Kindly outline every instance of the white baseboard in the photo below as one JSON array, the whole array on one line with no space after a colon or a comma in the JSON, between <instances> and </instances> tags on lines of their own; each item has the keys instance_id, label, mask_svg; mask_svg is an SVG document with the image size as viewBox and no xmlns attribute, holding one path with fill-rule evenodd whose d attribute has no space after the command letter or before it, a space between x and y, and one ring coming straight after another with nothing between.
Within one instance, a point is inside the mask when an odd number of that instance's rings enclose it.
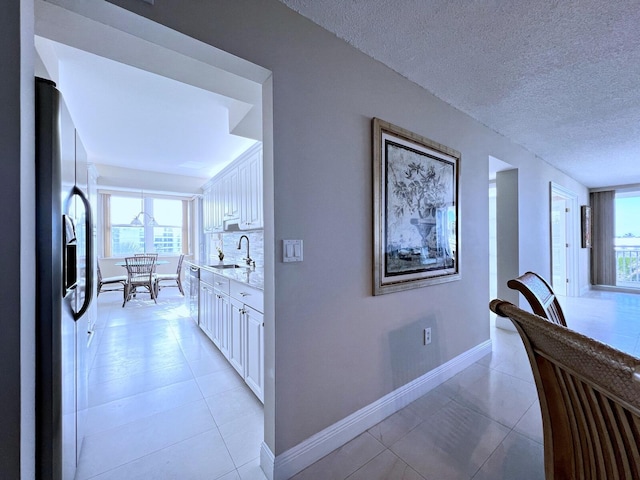
<instances>
[{"instance_id":1,"label":"white baseboard","mask_svg":"<svg viewBox=\"0 0 640 480\"><path fill-rule=\"evenodd\" d=\"M517 332L516 328L515 327L510 319L505 317L496 316L495 324L497 328L500 328L504 330L515 332Z\"/></svg>"},{"instance_id":2,"label":"white baseboard","mask_svg":"<svg viewBox=\"0 0 640 480\"><path fill-rule=\"evenodd\" d=\"M261 446L260 455L260 466L268 480L274 480L274 471L275 457L266 443L262 442Z\"/></svg>"},{"instance_id":3,"label":"white baseboard","mask_svg":"<svg viewBox=\"0 0 640 480\"><path fill-rule=\"evenodd\" d=\"M261 467L269 480L286 480L359 435L386 418L433 389L491 352L491 340L487 340L418 378L386 395L378 400L319 432L297 445L275 457L267 445L263 443L261 447Z\"/></svg>"},{"instance_id":4,"label":"white baseboard","mask_svg":"<svg viewBox=\"0 0 640 480\"><path fill-rule=\"evenodd\" d=\"M623 293L629 293L636 294L640 293L640 289L636 288L621 286L596 285L595 285L591 285L591 289L595 290L606 291L616 292Z\"/></svg>"}]
</instances>

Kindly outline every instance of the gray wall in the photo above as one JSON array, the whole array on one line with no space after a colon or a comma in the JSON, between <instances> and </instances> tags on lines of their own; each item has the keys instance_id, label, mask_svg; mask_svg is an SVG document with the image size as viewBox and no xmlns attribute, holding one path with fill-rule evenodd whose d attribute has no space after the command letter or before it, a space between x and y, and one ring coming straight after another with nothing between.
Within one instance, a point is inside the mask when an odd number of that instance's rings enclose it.
<instances>
[{"instance_id":1,"label":"gray wall","mask_svg":"<svg viewBox=\"0 0 640 480\"><path fill-rule=\"evenodd\" d=\"M20 197L20 93L21 89L20 62L16 61L20 52L20 3L12 2L6 8L0 24L0 36L3 45L16 46L11 49L2 49L0 62L3 66L3 87L0 91L0 100L3 106L1 111L3 128L0 132L0 150L4 154L3 173L0 177L0 199L2 203L5 229L18 233L12 236L3 236L2 243L3 247L0 251L4 271L20 272L20 210L6 207L14 205ZM16 276L3 274L0 278L0 299L6 307L2 323L3 327L0 342L4 367L0 371L0 406L0 430L3 434L0 438L0 471L18 473L20 469L20 396L21 385L19 368L6 368L7 365L20 365L20 343L15 341L20 337L20 315L19 288L20 273L18 275L18 292L16 292Z\"/></svg>"},{"instance_id":2,"label":"gray wall","mask_svg":"<svg viewBox=\"0 0 640 480\"><path fill-rule=\"evenodd\" d=\"M302 238L305 242L304 263L284 264L275 248L275 440L268 442L277 455L340 419L489 338L488 304L488 155L492 155L518 167L520 187L520 270L533 269L549 275L549 180L578 192L581 203L586 203L586 189L526 151L497 134L273 0L198 1L164 0L152 7L138 0L115 0L119 4L177 30L267 68L273 71L275 239L277 248L283 238ZM371 118L376 116L461 151L461 281L376 297L372 296L372 184ZM18 55L15 7L6 7L2 22L4 45L3 125L10 125L0 135L4 156L1 195L18 194L19 168L18 111L15 103L21 91L14 66ZM18 335L20 313L16 304L15 277L1 291L7 301L2 336L9 364L18 365L18 346L11 341ZM16 433L18 373L4 369L3 374L3 444ZM3 265L17 271L18 238L3 238ZM18 212L7 209L5 226L19 232ZM433 327L433 344L422 347L421 330L427 326ZM586 255L581 251L581 285L587 282ZM10 458L16 447L9 442L3 456ZM23 99L23 112L32 107ZM21 130L29 139L28 125ZM23 151L24 162L32 159Z\"/></svg>"},{"instance_id":3,"label":"gray wall","mask_svg":"<svg viewBox=\"0 0 640 480\"><path fill-rule=\"evenodd\" d=\"M151 7L135 0L114 0L120 5L273 71L275 231L276 248L285 237L305 240L305 262L285 265L276 256L275 275L276 328L275 333L275 445L271 445L276 455L413 379L488 339L488 155L493 155L520 168L521 180L532 185L521 204L521 217L541 220L528 226L536 231L522 240L533 253L520 266L549 273L548 225L541 221L548 217L548 180L552 170L530 153L491 131L379 63L352 48L339 39L275 1L253 0L194 2L166 0ZM372 180L371 117L379 117L462 152L461 182L462 208L461 281L377 297L372 297ZM421 347L421 330L428 325L434 329L434 339L431 347Z\"/></svg>"},{"instance_id":4,"label":"gray wall","mask_svg":"<svg viewBox=\"0 0 640 480\"><path fill-rule=\"evenodd\" d=\"M3 46L0 55L3 86L0 90L0 125L0 151L2 155L2 174L0 178L0 201L2 205L3 231L0 252L0 263L5 274L0 277L0 303L3 307L0 337L0 445L0 470L3 478L32 478L34 470L34 326L35 307L33 301L34 253L34 198L33 194L34 170L33 110L34 106L33 55L33 7L30 0L3 4L3 14L0 19L0 42Z\"/></svg>"},{"instance_id":5,"label":"gray wall","mask_svg":"<svg viewBox=\"0 0 640 480\"><path fill-rule=\"evenodd\" d=\"M518 169L496 172L496 248L498 253L497 258L497 290L498 298L518 304L518 292L507 288L507 281L520 275L519 260L519 232ZM507 324L512 323L507 319Z\"/></svg>"}]
</instances>

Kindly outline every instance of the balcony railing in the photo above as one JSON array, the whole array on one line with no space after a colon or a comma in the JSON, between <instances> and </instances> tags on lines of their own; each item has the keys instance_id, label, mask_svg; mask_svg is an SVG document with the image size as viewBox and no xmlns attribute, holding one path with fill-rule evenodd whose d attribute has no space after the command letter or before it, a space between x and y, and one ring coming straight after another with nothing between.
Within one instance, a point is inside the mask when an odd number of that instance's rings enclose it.
<instances>
[{"instance_id":1,"label":"balcony railing","mask_svg":"<svg viewBox=\"0 0 640 480\"><path fill-rule=\"evenodd\" d=\"M621 286L635 288L640 288L640 247L615 247L617 271L617 286Z\"/></svg>"}]
</instances>

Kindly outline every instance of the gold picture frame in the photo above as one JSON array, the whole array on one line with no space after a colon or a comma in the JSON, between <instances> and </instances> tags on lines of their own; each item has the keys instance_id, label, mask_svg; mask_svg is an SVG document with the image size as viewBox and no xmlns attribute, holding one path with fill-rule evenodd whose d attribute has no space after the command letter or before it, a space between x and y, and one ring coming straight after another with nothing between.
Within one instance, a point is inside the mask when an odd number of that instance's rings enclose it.
<instances>
[{"instance_id":1,"label":"gold picture frame","mask_svg":"<svg viewBox=\"0 0 640 480\"><path fill-rule=\"evenodd\" d=\"M374 261L374 295L379 295L453 281L460 279L460 233L459 188L460 152L379 119L373 118Z\"/></svg>"}]
</instances>

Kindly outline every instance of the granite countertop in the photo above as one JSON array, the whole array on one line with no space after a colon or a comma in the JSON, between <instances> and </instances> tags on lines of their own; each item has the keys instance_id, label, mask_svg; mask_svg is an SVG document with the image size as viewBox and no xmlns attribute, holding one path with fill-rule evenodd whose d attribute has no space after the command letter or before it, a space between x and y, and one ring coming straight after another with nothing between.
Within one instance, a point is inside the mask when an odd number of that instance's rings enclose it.
<instances>
[{"instance_id":1,"label":"granite countertop","mask_svg":"<svg viewBox=\"0 0 640 480\"><path fill-rule=\"evenodd\" d=\"M245 267L243 266L239 268L216 268L216 266L206 265L202 265L192 262L184 262L212 272L238 282L244 283L252 287L262 290L264 290L264 268L260 267Z\"/></svg>"}]
</instances>

